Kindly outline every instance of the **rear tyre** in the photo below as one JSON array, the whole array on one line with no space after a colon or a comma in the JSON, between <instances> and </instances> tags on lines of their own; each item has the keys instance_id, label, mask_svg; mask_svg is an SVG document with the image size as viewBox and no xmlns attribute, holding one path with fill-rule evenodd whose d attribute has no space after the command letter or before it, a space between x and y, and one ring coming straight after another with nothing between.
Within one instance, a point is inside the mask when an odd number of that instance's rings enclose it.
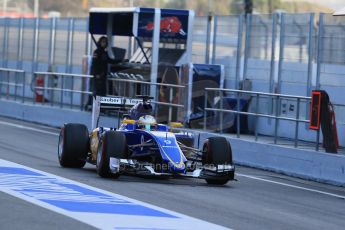
<instances>
[{"instance_id":1,"label":"rear tyre","mask_svg":"<svg viewBox=\"0 0 345 230\"><path fill-rule=\"evenodd\" d=\"M58 156L59 162L62 167L79 168L84 167L89 149L89 134L86 125L80 124L69 123L64 125L60 132L59 139L58 152Z\"/></svg>"},{"instance_id":2,"label":"rear tyre","mask_svg":"<svg viewBox=\"0 0 345 230\"><path fill-rule=\"evenodd\" d=\"M97 165L97 173L102 177L107 178L112 177L117 178L120 174L119 172L113 173L110 168L110 158L116 158L117 160L122 159L127 159L127 144L125 135L123 133L114 131L109 131L104 134L98 147L97 160L96 167Z\"/></svg>"},{"instance_id":3,"label":"rear tyre","mask_svg":"<svg viewBox=\"0 0 345 230\"><path fill-rule=\"evenodd\" d=\"M204 142L203 149L203 153L204 151L203 158L203 164L211 164L215 165L226 164L232 164L232 152L230 144L225 137L210 137Z\"/></svg>"},{"instance_id":4,"label":"rear tyre","mask_svg":"<svg viewBox=\"0 0 345 230\"><path fill-rule=\"evenodd\" d=\"M208 184L215 185L223 185L227 184L229 180L233 180L234 178L234 172L231 172L229 176L222 178L224 177L220 178L213 178L205 179Z\"/></svg>"},{"instance_id":5,"label":"rear tyre","mask_svg":"<svg viewBox=\"0 0 345 230\"><path fill-rule=\"evenodd\" d=\"M225 137L209 137L205 142L203 146L203 158L202 160L204 165L210 165L214 166L221 165L231 164L233 163L232 158L232 152L230 144ZM212 178L205 179L208 184L222 185L226 184L229 180L233 180L234 178L234 172L230 172L229 174L222 176L216 176Z\"/></svg>"}]
</instances>

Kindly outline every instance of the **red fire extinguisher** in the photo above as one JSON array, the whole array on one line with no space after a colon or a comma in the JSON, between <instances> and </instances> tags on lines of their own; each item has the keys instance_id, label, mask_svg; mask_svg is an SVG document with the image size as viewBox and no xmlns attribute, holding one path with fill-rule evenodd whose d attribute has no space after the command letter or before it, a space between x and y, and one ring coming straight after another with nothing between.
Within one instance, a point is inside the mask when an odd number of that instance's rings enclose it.
<instances>
[{"instance_id":1,"label":"red fire extinguisher","mask_svg":"<svg viewBox=\"0 0 345 230\"><path fill-rule=\"evenodd\" d=\"M35 83L36 87L35 88L35 101L38 102L42 102L43 104L44 100L43 94L44 88L43 90L44 84L44 76L40 75L39 74L36 78Z\"/></svg>"}]
</instances>

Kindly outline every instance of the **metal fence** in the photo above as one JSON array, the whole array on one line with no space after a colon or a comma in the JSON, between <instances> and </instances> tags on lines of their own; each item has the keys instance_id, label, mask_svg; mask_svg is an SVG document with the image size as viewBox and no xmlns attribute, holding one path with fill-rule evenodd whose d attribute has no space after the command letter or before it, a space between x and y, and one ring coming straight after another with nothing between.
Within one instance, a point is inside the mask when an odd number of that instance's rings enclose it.
<instances>
[{"instance_id":1,"label":"metal fence","mask_svg":"<svg viewBox=\"0 0 345 230\"><path fill-rule=\"evenodd\" d=\"M219 121L220 119L218 130L222 133L224 129L235 126L235 131L238 138L240 137L241 131L241 124L240 120L244 115L247 120L248 116L252 116L254 120L253 125L251 129L257 142L259 134L258 124L260 119L274 119L274 127L272 135L274 139L274 143L276 145L280 136L278 129L280 121L286 121L290 123L294 126L294 134L292 138L295 148L298 147L300 123L308 124L309 120L300 112L306 104L310 105L311 97L307 97L291 95L267 93L251 91L211 88L205 88L205 99L204 122L204 130L208 129L208 124L207 120L209 112L219 113ZM296 114L292 117L282 113L282 104L287 100L294 101L296 105ZM220 99L218 106L208 107L209 101L208 95L214 91L219 97ZM242 96L246 96L253 105L253 110L249 112L241 108ZM259 102L263 100L272 101L272 112L260 109ZM315 143L315 148L318 152L319 146L319 129L317 132ZM226 95L228 99L230 94L230 98L235 102L231 107L224 98ZM225 121L224 114L233 114L231 121L234 122ZM311 133L316 131L310 130ZM217 115L213 114L214 118Z\"/></svg>"},{"instance_id":2,"label":"metal fence","mask_svg":"<svg viewBox=\"0 0 345 230\"><path fill-rule=\"evenodd\" d=\"M298 95L309 96L312 88L321 88L324 82L329 82L328 75L323 71L322 64L342 65L345 61L345 19L341 17L334 17L328 14L283 14L259 15L209 16L196 16L193 34L193 47L192 51L194 63L215 63L224 64L228 88L240 89L240 80L249 79L258 83L258 91L288 93L287 90L291 84L303 84L305 88L303 91L298 90ZM90 54L94 47L88 34L88 24L86 18L18 19L0 18L1 67L6 68L23 68L27 71L45 71L49 68L56 72L81 73L82 57ZM345 87L343 81L340 87ZM122 42L129 43L130 39Z\"/></svg>"},{"instance_id":3,"label":"metal fence","mask_svg":"<svg viewBox=\"0 0 345 230\"><path fill-rule=\"evenodd\" d=\"M18 99L24 102L25 98L25 88L26 90L25 81L25 72L22 70L12 69L0 68L0 73L1 77L0 82L0 98L4 96L7 99L11 99L15 101Z\"/></svg>"},{"instance_id":4,"label":"metal fence","mask_svg":"<svg viewBox=\"0 0 345 230\"><path fill-rule=\"evenodd\" d=\"M329 14L293 14L210 16L196 16L193 31L192 61L197 63L223 64L225 68L225 89L243 89L259 92L285 94L309 97L312 89L324 89L329 93L331 101L336 104L335 109L341 139L345 132L345 111L343 97L343 93L345 89L345 17L334 17ZM13 87L16 81L24 83L24 98L33 98L33 80L36 72L48 72L82 74L82 59L84 55L89 55L95 47L91 41L88 31L87 18L18 19L0 18L0 64L2 68L19 69L25 71L24 77L20 81L19 73L13 74L18 77L7 77L7 71L0 71L0 78L2 82L8 82L7 86L1 85L1 92L11 98L21 92L18 84L16 94ZM65 78L64 87L79 87L84 86L80 79ZM272 100L260 99L259 103L262 110L272 113L273 109ZM70 98L70 92L63 92L63 102L72 100L79 107L81 103ZM121 47L130 47L131 40L125 39L120 39ZM282 107L287 106L293 110L291 114L296 114L296 107L289 103L282 103ZM308 117L307 103L300 112L301 116ZM73 89L87 92L87 88L79 89ZM62 101L62 96L53 96ZM245 80L252 84L242 84ZM62 84L60 79L56 84ZM272 119L268 119L269 125Z\"/></svg>"},{"instance_id":5,"label":"metal fence","mask_svg":"<svg viewBox=\"0 0 345 230\"><path fill-rule=\"evenodd\" d=\"M0 98L4 98L11 100L36 104L37 103L44 104L50 106L57 106L61 108L67 108L83 110L88 110L88 103L92 103L92 93L89 89L90 80L94 77L90 75L50 72L34 72L32 76L28 76L26 72L22 70L4 68L0 68ZM160 83L154 83L142 81L126 79L108 78L107 95L109 96L116 95L134 99L138 95L148 95L151 87L155 87L157 94L155 98L159 98L160 89L168 90L168 100L165 102L155 99L151 101L155 106L155 114L158 120L171 121L177 118L178 114L184 114L180 110L184 110L184 103L182 96L187 95L185 91L186 86ZM182 95L179 100L175 102L173 94L178 90L178 95ZM24 83L30 78L30 84ZM175 114L173 117L173 111Z\"/></svg>"}]
</instances>

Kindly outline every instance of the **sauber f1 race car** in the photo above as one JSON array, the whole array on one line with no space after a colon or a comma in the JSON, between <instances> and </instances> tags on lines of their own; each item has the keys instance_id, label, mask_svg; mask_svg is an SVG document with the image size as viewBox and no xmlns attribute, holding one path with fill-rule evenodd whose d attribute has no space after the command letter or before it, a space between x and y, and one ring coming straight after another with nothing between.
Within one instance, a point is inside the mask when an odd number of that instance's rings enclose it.
<instances>
[{"instance_id":1,"label":"sauber f1 race car","mask_svg":"<svg viewBox=\"0 0 345 230\"><path fill-rule=\"evenodd\" d=\"M134 101L136 104L129 110L129 114L124 116L118 129L105 127L96 127L90 133L85 125L81 124L71 123L66 124L62 127L59 138L58 153L59 164L63 167L83 168L86 162L96 165L97 173L102 177L111 177L116 178L123 174L149 175L178 177L182 176L205 179L208 184L216 184L221 185L226 184L229 180L233 180L235 168L233 164L231 147L229 142L223 137L210 137L204 141L201 149L194 148L194 135L183 131L176 131L176 127L182 127L182 123L170 123L170 125L158 124L152 114L152 107L150 103L150 97L142 95L141 100L116 97L111 98L107 97L97 97L94 103L94 107L100 108L101 103L124 104L129 101L131 105ZM93 116L98 121L99 114L93 112Z\"/></svg>"}]
</instances>

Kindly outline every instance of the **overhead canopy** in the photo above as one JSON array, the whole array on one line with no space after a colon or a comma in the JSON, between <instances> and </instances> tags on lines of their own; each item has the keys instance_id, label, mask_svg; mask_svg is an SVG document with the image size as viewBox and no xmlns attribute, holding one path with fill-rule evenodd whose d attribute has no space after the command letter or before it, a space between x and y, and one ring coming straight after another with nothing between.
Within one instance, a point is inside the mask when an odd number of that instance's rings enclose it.
<instances>
[{"instance_id":1,"label":"overhead canopy","mask_svg":"<svg viewBox=\"0 0 345 230\"><path fill-rule=\"evenodd\" d=\"M110 35L108 34L123 36L136 36L149 38L153 36L154 18L155 13L160 12L161 16L160 31L160 37L170 39L180 39L184 40L187 39L189 14L195 14L191 11L186 10L164 9L133 7L129 8L90 8L89 27L89 31L91 34L104 35Z\"/></svg>"},{"instance_id":2,"label":"overhead canopy","mask_svg":"<svg viewBox=\"0 0 345 230\"><path fill-rule=\"evenodd\" d=\"M140 9L136 8L90 8L89 25L89 32L92 34L103 35L107 35L108 22L108 18L111 17L112 21L112 35L133 36L133 22L134 14Z\"/></svg>"},{"instance_id":3,"label":"overhead canopy","mask_svg":"<svg viewBox=\"0 0 345 230\"><path fill-rule=\"evenodd\" d=\"M337 12L334 12L333 16L345 16L345 7L341 9L336 11Z\"/></svg>"}]
</instances>

